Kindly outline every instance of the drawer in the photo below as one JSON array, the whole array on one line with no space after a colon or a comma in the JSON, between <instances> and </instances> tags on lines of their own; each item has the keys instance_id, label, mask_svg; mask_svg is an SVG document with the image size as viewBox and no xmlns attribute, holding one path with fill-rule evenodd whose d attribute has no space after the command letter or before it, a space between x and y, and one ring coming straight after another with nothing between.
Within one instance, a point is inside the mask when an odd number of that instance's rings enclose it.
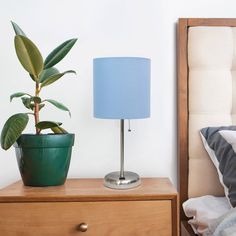
<instances>
[{"instance_id":1,"label":"drawer","mask_svg":"<svg viewBox=\"0 0 236 236\"><path fill-rule=\"evenodd\" d=\"M94 202L51 202L43 203L0 203L0 234L6 236L74 236L78 235L85 236L166 236L172 236L171 200L159 200L157 201L128 201ZM86 232L81 232L78 227L81 223L85 223L89 226Z\"/></svg>"}]
</instances>

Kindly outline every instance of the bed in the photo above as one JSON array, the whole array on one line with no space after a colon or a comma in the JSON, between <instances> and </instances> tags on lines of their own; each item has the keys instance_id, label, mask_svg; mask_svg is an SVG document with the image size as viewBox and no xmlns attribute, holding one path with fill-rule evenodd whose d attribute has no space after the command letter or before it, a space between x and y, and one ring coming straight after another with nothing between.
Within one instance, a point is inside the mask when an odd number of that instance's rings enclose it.
<instances>
[{"instance_id":1,"label":"bed","mask_svg":"<svg viewBox=\"0 0 236 236\"><path fill-rule=\"evenodd\" d=\"M178 83L177 87L178 105L178 182L180 202L180 209L181 235L185 236L190 235L195 235L187 222L187 218L181 206L187 199L207 195L224 196L224 191L218 177L217 172L215 167L209 158L207 153L204 149L199 134L201 128L209 126L232 125L236 125L236 27L236 19L221 19L183 18L179 19L178 28Z\"/></svg>"}]
</instances>

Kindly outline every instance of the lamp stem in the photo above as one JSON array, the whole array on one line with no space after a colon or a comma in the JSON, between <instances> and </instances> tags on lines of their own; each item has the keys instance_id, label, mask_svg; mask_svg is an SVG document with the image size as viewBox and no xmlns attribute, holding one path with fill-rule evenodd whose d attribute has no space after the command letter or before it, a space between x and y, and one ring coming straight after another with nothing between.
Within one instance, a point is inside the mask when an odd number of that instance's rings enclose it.
<instances>
[{"instance_id":1,"label":"lamp stem","mask_svg":"<svg viewBox=\"0 0 236 236\"><path fill-rule=\"evenodd\" d=\"M133 172L128 171L124 171L124 119L121 119L120 122L120 171L111 172L104 177L104 185L107 187L115 189L128 189L136 187L140 185L141 183L139 175Z\"/></svg>"},{"instance_id":2,"label":"lamp stem","mask_svg":"<svg viewBox=\"0 0 236 236\"><path fill-rule=\"evenodd\" d=\"M120 122L120 179L125 179L124 174L124 119L121 119Z\"/></svg>"}]
</instances>

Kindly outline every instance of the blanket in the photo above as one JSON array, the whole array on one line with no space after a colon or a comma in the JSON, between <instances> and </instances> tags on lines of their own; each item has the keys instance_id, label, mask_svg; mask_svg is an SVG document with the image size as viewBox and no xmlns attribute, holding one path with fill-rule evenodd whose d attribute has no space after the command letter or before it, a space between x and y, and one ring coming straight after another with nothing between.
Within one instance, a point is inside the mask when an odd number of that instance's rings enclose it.
<instances>
[{"instance_id":1,"label":"blanket","mask_svg":"<svg viewBox=\"0 0 236 236\"><path fill-rule=\"evenodd\" d=\"M208 230L203 233L203 236L236 236L236 208L233 208L223 215L211 221L209 224Z\"/></svg>"},{"instance_id":2,"label":"blanket","mask_svg":"<svg viewBox=\"0 0 236 236\"><path fill-rule=\"evenodd\" d=\"M202 235L207 232L208 232L209 226L214 220L227 213L231 208L231 207L226 197L216 197L208 195L206 196L188 199L183 205L183 208L185 213L187 217L191 218L189 222L193 229L196 234Z\"/></svg>"}]
</instances>

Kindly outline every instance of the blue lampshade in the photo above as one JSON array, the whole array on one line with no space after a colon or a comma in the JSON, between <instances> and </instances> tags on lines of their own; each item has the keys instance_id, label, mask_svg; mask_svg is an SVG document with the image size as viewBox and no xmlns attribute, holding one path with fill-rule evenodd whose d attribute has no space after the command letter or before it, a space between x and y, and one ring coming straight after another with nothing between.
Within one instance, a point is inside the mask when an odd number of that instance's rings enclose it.
<instances>
[{"instance_id":1,"label":"blue lampshade","mask_svg":"<svg viewBox=\"0 0 236 236\"><path fill-rule=\"evenodd\" d=\"M137 57L109 57L105 58L95 58L93 61L94 103L94 117L98 118L113 119L133 119L146 118L150 116L150 59Z\"/></svg>"}]
</instances>

